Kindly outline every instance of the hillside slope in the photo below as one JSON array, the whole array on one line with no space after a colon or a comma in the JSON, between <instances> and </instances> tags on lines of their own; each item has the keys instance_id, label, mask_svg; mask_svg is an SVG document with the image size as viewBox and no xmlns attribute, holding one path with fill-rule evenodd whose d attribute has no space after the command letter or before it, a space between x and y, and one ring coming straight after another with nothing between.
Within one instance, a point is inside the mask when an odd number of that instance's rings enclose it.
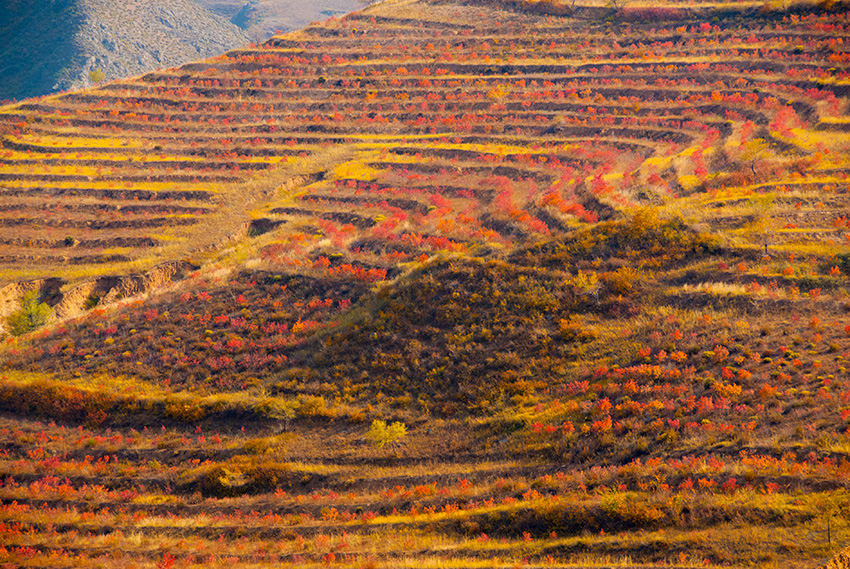
<instances>
[{"instance_id":1,"label":"hillside slope","mask_svg":"<svg viewBox=\"0 0 850 569\"><path fill-rule=\"evenodd\" d=\"M82 88L92 84L90 73L98 69L104 71L106 80L136 75L158 68L172 67L197 59L211 56L247 43L247 39L236 26L187 0L161 1L128 0L117 3L104 0L49 0L41 2L10 0L4 3L0 31L0 99L21 99L63 90Z\"/></svg>"},{"instance_id":2,"label":"hillside slope","mask_svg":"<svg viewBox=\"0 0 850 569\"><path fill-rule=\"evenodd\" d=\"M330 16L340 16L363 7L365 3L359 0L193 0L198 4L226 18L241 28L246 35L253 41L260 43L279 31L289 31L301 28L316 20L322 20Z\"/></svg>"},{"instance_id":3,"label":"hillside slope","mask_svg":"<svg viewBox=\"0 0 850 569\"><path fill-rule=\"evenodd\" d=\"M601 2L392 0L227 54L103 87L0 107L0 283L0 313L22 316L52 307L57 318L0 345L0 562L11 565L394 567L817 567L850 542L850 221L850 10L846 4L680 3L612 9ZM369 445L373 421L404 422L408 433L398 444Z\"/></svg>"}]
</instances>

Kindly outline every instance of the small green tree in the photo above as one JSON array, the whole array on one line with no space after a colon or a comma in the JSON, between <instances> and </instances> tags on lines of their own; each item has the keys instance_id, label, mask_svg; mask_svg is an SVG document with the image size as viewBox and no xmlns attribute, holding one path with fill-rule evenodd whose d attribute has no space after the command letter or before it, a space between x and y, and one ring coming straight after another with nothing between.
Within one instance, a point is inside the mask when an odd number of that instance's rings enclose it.
<instances>
[{"instance_id":1,"label":"small green tree","mask_svg":"<svg viewBox=\"0 0 850 569\"><path fill-rule=\"evenodd\" d=\"M100 84L105 80L106 76L102 69L98 68L93 70L89 73L89 78L92 83L96 84Z\"/></svg>"},{"instance_id":2,"label":"small green tree","mask_svg":"<svg viewBox=\"0 0 850 569\"><path fill-rule=\"evenodd\" d=\"M750 198L749 203L754 212L753 221L745 227L745 235L753 241L757 242L764 247L764 254L768 255L768 246L773 243L779 231L781 224L778 218L773 215L773 211L775 204L775 196L772 194L758 195Z\"/></svg>"},{"instance_id":3,"label":"small green tree","mask_svg":"<svg viewBox=\"0 0 850 569\"><path fill-rule=\"evenodd\" d=\"M748 164L755 180L757 181L758 175L756 169L758 163L767 159L770 155L770 146L763 138L752 138L742 145L740 155L740 159Z\"/></svg>"},{"instance_id":4,"label":"small green tree","mask_svg":"<svg viewBox=\"0 0 850 569\"><path fill-rule=\"evenodd\" d=\"M33 290L26 293L22 298L20 302L20 309L7 317L7 324L11 333L15 336L23 335L44 325L49 321L53 314L53 310L46 303L38 302L38 291Z\"/></svg>"},{"instance_id":5,"label":"small green tree","mask_svg":"<svg viewBox=\"0 0 850 569\"><path fill-rule=\"evenodd\" d=\"M371 442L374 447L380 449L387 445L394 447L407 433L406 424L399 422L394 422L388 426L384 420L374 420L371 425L365 437Z\"/></svg>"}]
</instances>

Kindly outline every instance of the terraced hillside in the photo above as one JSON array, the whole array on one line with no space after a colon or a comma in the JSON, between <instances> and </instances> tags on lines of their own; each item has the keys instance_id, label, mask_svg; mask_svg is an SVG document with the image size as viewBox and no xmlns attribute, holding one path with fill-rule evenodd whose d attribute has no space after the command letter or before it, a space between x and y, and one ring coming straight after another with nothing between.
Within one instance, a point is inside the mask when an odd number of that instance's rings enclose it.
<instances>
[{"instance_id":1,"label":"terraced hillside","mask_svg":"<svg viewBox=\"0 0 850 569\"><path fill-rule=\"evenodd\" d=\"M770 217L784 222L773 237L777 243L843 236L834 223L846 206L838 186L844 178L839 152L844 135L842 92L841 14L726 15L715 24L685 9L660 11L633 9L608 22L603 10L584 8L571 18L466 6L404 6L405 19L381 15L402 9L390 5L274 39L258 49L232 52L218 59L78 93L4 108L4 225L16 231L2 245L6 281L54 274L58 266L72 266L78 279L105 262L145 266L217 246L249 221L264 218L260 226L286 225L264 249L278 262L303 262L302 248L316 249L310 241L292 242L300 234L331 238L328 254L385 268L437 249L467 250L485 246L501 250L613 214L618 208L676 200L676 208L729 205L714 222L735 237L748 218L749 192L781 189ZM832 199L815 201L825 188Z\"/></svg>"},{"instance_id":2,"label":"terraced hillside","mask_svg":"<svg viewBox=\"0 0 850 569\"><path fill-rule=\"evenodd\" d=\"M42 329L8 340L2 350L0 492L1 562L26 566L110 564L146 566L290 564L300 566L386 567L736 566L816 567L849 542L850 402L848 119L850 11L845 4L631 4L401 0L387 2L203 62L85 91L2 107L0 174L4 314L20 314L20 299L44 300L60 318ZM401 443L375 448L363 437L382 420L408 427Z\"/></svg>"},{"instance_id":3,"label":"terraced hillside","mask_svg":"<svg viewBox=\"0 0 850 569\"><path fill-rule=\"evenodd\" d=\"M304 256L291 236L320 234L332 240L327 253L385 268L436 249L466 250L482 246L504 249L613 214L616 208L688 198L675 207L737 205L752 192L778 189L803 205L782 196L770 218L801 222L777 229L776 242L842 237L833 223L846 206L836 185L844 180L839 151L845 137L841 97L846 70L835 26L843 26L840 15L770 13L760 17L727 15L721 27L683 9L663 11L665 28L652 10L631 10L609 23L603 11L585 8L574 19L452 5L437 6L404 5L405 19L384 16L376 9L275 39L258 49L232 52L218 59L78 93L4 108L4 226L15 229L16 237L2 244L7 280L54 274L57 264L75 266L79 276L105 262L146 263L188 255L213 246L252 218L285 225L265 249L279 262L302 262ZM747 212L730 206L715 223L726 230L741 229ZM835 196L816 211L806 196L825 190Z\"/></svg>"}]
</instances>

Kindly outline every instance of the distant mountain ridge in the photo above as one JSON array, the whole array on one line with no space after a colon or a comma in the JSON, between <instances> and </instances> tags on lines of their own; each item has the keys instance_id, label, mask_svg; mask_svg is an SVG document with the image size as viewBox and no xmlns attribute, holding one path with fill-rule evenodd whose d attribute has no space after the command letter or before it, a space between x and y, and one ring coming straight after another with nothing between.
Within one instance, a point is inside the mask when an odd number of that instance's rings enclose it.
<instances>
[{"instance_id":1,"label":"distant mountain ridge","mask_svg":"<svg viewBox=\"0 0 850 569\"><path fill-rule=\"evenodd\" d=\"M105 81L136 75L158 68L174 67L187 62L213 56L248 43L247 36L234 24L189 0L42 0L35 2L24 0L6 0L4 13L0 17L0 99L19 99L89 86L93 83L92 71L103 70Z\"/></svg>"}]
</instances>

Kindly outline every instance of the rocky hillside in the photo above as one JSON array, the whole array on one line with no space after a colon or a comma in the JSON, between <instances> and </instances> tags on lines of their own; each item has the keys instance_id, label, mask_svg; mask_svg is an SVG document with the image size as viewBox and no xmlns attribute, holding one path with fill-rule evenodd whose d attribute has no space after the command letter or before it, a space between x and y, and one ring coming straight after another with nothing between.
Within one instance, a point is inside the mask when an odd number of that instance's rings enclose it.
<instances>
[{"instance_id":1,"label":"rocky hillside","mask_svg":"<svg viewBox=\"0 0 850 569\"><path fill-rule=\"evenodd\" d=\"M277 30L288 31L301 28L314 21L350 12L360 8L367 3L361 0L317 0L313 1L297 0L193 0L198 4L228 19L242 29L251 40L258 43L275 34Z\"/></svg>"},{"instance_id":2,"label":"rocky hillside","mask_svg":"<svg viewBox=\"0 0 850 569\"><path fill-rule=\"evenodd\" d=\"M174 67L190 61L212 56L247 43L247 38L235 25L189 0L125 0L119 3L106 0L46 0L35 3L23 0L8 0L0 22L0 99L19 99L64 90L90 86L93 82L137 75L158 68ZM104 75L93 72L101 69Z\"/></svg>"}]
</instances>

